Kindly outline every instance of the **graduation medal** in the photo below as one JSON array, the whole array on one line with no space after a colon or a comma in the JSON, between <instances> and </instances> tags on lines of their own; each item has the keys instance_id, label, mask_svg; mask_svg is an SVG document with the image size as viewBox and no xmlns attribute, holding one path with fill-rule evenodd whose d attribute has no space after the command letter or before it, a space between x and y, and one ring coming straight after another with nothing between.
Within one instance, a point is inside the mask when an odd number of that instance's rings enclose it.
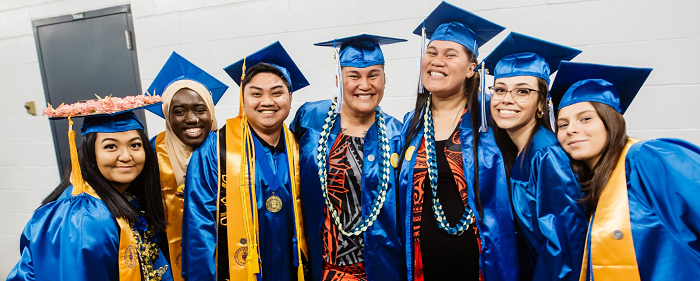
<instances>
[{"instance_id":1,"label":"graduation medal","mask_svg":"<svg viewBox=\"0 0 700 281\"><path fill-rule=\"evenodd\" d=\"M282 208L283 204L282 200L277 196L273 194L266 200L265 205L268 211L275 213L279 212Z\"/></svg>"}]
</instances>

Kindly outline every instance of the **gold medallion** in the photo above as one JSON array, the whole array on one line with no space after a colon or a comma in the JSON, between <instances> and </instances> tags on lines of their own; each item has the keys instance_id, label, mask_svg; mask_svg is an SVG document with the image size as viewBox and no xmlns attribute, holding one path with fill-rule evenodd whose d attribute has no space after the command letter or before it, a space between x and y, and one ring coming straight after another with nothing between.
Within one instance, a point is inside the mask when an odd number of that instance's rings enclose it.
<instances>
[{"instance_id":1,"label":"gold medallion","mask_svg":"<svg viewBox=\"0 0 700 281\"><path fill-rule=\"evenodd\" d=\"M277 196L273 194L269 197L268 198L265 203L267 210L273 213L277 213L278 212L282 209L282 204L283 206L282 200Z\"/></svg>"},{"instance_id":2,"label":"gold medallion","mask_svg":"<svg viewBox=\"0 0 700 281\"><path fill-rule=\"evenodd\" d=\"M396 168L398 167L399 155L397 153L393 153L390 158L390 162L393 167Z\"/></svg>"},{"instance_id":3,"label":"gold medallion","mask_svg":"<svg viewBox=\"0 0 700 281\"><path fill-rule=\"evenodd\" d=\"M414 147L416 146L411 146L409 147L408 147L405 153L405 161L411 161L413 154L416 148Z\"/></svg>"}]
</instances>

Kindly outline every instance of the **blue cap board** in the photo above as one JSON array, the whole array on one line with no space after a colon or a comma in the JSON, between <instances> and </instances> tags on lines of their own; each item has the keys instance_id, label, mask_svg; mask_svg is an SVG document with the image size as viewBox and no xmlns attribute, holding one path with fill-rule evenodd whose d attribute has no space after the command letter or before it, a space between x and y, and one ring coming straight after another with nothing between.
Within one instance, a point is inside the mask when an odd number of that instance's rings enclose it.
<instances>
[{"instance_id":1,"label":"blue cap board","mask_svg":"<svg viewBox=\"0 0 700 281\"><path fill-rule=\"evenodd\" d=\"M463 9L443 1L435 8L413 32L414 34L421 35L423 26L425 27L426 37L430 39L430 42L437 40L456 42L464 46L473 52L478 56L478 48L503 31L506 28L483 18Z\"/></svg>"},{"instance_id":2,"label":"blue cap board","mask_svg":"<svg viewBox=\"0 0 700 281\"><path fill-rule=\"evenodd\" d=\"M544 79L550 85L550 75L557 70L561 61L567 61L572 59L582 52L579 50L525 35L518 33L512 32L484 59L485 67L496 79L507 77L522 76L532 76Z\"/></svg>"},{"instance_id":3,"label":"blue cap board","mask_svg":"<svg viewBox=\"0 0 700 281\"><path fill-rule=\"evenodd\" d=\"M582 63L566 62L562 62L551 89L550 94L557 109L560 110L564 107L581 102L596 102L605 104L610 106L622 114L625 112L651 72L652 68L639 68Z\"/></svg>"},{"instance_id":4,"label":"blue cap board","mask_svg":"<svg viewBox=\"0 0 700 281\"><path fill-rule=\"evenodd\" d=\"M309 83L306 79L301 71L284 48L279 41L277 41L238 61L224 68L225 72L240 86L244 59L247 70L259 63L267 63L277 68L282 72L284 77L291 86L291 91L297 91L309 85Z\"/></svg>"},{"instance_id":5,"label":"blue cap board","mask_svg":"<svg viewBox=\"0 0 700 281\"><path fill-rule=\"evenodd\" d=\"M402 39L366 34L362 34L353 36L331 40L314 44L315 46L340 47L340 65L343 66L362 68L368 67L374 65L383 65L385 62L382 50L381 51L380 45L384 45L407 41L408 40Z\"/></svg>"},{"instance_id":6,"label":"blue cap board","mask_svg":"<svg viewBox=\"0 0 700 281\"><path fill-rule=\"evenodd\" d=\"M216 105L228 88L229 87L211 75L195 65L174 51L159 72L147 91L149 94L162 96L166 89L176 81L185 80L192 80L201 84L207 89L212 97L213 103ZM164 118L162 107L148 107L147 109L160 117Z\"/></svg>"},{"instance_id":7,"label":"blue cap board","mask_svg":"<svg viewBox=\"0 0 700 281\"><path fill-rule=\"evenodd\" d=\"M86 116L81 128L81 133L83 136L89 133L114 133L140 129L143 130L144 126L138 118L132 111L136 109L124 111L112 114Z\"/></svg>"}]
</instances>

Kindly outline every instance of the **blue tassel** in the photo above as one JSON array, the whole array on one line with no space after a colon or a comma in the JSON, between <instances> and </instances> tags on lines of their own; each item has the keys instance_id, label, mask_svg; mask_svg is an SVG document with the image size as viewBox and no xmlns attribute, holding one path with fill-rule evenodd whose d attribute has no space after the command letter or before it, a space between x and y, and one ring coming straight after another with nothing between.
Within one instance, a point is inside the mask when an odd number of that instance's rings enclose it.
<instances>
[{"instance_id":1,"label":"blue tassel","mask_svg":"<svg viewBox=\"0 0 700 281\"><path fill-rule=\"evenodd\" d=\"M335 109L335 113L340 113L340 111L343 101L343 87L342 70L341 70L339 49L335 44L335 39L334 42L334 52L335 52L334 56L336 63L338 82L338 93L337 106Z\"/></svg>"},{"instance_id":2,"label":"blue tassel","mask_svg":"<svg viewBox=\"0 0 700 281\"><path fill-rule=\"evenodd\" d=\"M555 118L554 114L553 103L550 95L548 93L548 111L550 122L550 127L553 132L556 132L555 125Z\"/></svg>"},{"instance_id":3,"label":"blue tassel","mask_svg":"<svg viewBox=\"0 0 700 281\"><path fill-rule=\"evenodd\" d=\"M488 131L487 127L486 104L485 78L486 76L485 69L485 65L483 61L482 60L481 67L481 77L480 90L481 90L480 94L481 116L481 124L479 130L479 132L486 132Z\"/></svg>"},{"instance_id":4,"label":"blue tassel","mask_svg":"<svg viewBox=\"0 0 700 281\"><path fill-rule=\"evenodd\" d=\"M422 82L422 73L421 69L422 59L424 55L426 46L425 45L426 37L425 26L425 22L423 22L422 32L421 39L421 51L419 63L419 82L418 91L419 95L424 93L424 88Z\"/></svg>"}]
</instances>

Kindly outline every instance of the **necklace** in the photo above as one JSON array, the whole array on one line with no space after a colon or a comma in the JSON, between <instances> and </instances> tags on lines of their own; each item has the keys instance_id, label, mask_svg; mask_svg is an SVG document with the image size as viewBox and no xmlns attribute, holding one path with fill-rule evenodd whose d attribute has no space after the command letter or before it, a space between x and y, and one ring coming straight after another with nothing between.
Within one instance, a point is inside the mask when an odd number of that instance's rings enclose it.
<instances>
[{"instance_id":1,"label":"necklace","mask_svg":"<svg viewBox=\"0 0 700 281\"><path fill-rule=\"evenodd\" d=\"M138 254L142 272L145 280L150 281L159 281L162 279L162 275L167 271L168 267L167 265L157 269L154 269L154 263L159 254L157 243L153 242L154 231L148 228L147 221L142 215L143 211L139 211L137 217L138 221L130 224L132 232L135 237ZM141 200L125 191L124 195L131 204L138 210L140 201Z\"/></svg>"},{"instance_id":2,"label":"necklace","mask_svg":"<svg viewBox=\"0 0 700 281\"><path fill-rule=\"evenodd\" d=\"M437 170L437 164L433 123L431 107L431 97L429 97L427 101L426 110L424 117L424 128L427 164L429 180L433 197L432 202L434 216L440 228L447 233L454 236L459 236L467 229L474 215L471 209L467 206L465 207L465 211L456 226L452 227L449 224L445 216L444 212L437 195L437 183L438 179Z\"/></svg>"},{"instance_id":3,"label":"necklace","mask_svg":"<svg viewBox=\"0 0 700 281\"><path fill-rule=\"evenodd\" d=\"M367 230L375 221L381 210L385 201L390 171L389 154L389 141L386 132L386 127L384 118L379 107L375 108L375 114L378 125L380 157L380 161L379 190L378 195L372 206L370 214L349 231L345 230L342 225L337 211L330 200L328 195L327 180L327 171L326 167L328 159L328 149L327 142L333 125L337 117L338 113L335 112L336 102L334 101L331 106L320 135L317 160L318 160L319 177L324 198L333 222L342 234L346 236L351 236L360 234Z\"/></svg>"}]
</instances>

